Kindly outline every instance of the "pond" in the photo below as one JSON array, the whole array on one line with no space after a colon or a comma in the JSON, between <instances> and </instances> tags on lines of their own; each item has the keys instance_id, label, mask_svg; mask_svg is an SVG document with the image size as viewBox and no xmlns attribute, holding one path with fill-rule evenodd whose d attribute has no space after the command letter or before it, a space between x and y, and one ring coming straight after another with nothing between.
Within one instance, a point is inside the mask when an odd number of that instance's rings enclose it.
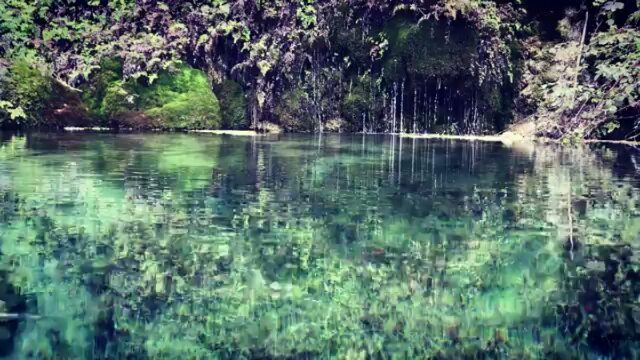
<instances>
[{"instance_id":1,"label":"pond","mask_svg":"<svg viewBox=\"0 0 640 360\"><path fill-rule=\"evenodd\" d=\"M24 135L2 134L0 155L0 358L250 359L561 358L638 358L640 354L640 150L631 147L534 145L506 146L499 143L417 139L367 135L292 135L249 137L178 134L71 134L31 133Z\"/></svg>"}]
</instances>

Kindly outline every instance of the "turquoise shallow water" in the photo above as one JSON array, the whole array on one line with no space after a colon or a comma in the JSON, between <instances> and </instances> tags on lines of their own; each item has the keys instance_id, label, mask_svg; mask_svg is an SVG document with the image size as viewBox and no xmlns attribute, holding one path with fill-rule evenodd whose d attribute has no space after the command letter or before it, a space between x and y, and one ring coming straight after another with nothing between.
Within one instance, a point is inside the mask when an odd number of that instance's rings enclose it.
<instances>
[{"instance_id":1,"label":"turquoise shallow water","mask_svg":"<svg viewBox=\"0 0 640 360\"><path fill-rule=\"evenodd\" d=\"M9 358L66 359L88 358L219 359L256 358L264 359L565 358L638 358L640 349L640 262L640 150L599 145L570 148L546 145L508 147L497 143L421 140L382 136L345 135L258 137L205 136L180 134L32 134L22 135L1 134L0 153L0 356Z\"/></svg>"}]
</instances>

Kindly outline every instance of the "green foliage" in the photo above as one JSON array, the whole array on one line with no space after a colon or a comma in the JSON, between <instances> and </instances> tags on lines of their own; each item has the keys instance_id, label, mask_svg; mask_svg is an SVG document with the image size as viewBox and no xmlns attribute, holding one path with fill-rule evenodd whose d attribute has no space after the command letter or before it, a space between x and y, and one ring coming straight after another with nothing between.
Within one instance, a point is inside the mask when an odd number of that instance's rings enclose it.
<instances>
[{"instance_id":1,"label":"green foliage","mask_svg":"<svg viewBox=\"0 0 640 360\"><path fill-rule=\"evenodd\" d=\"M15 124L38 125L39 121L43 114L45 105L51 95L51 80L38 65L38 63L33 57L27 56L21 56L12 60L5 74L0 74L0 86L2 86L0 93L0 122ZM2 121L3 115L8 119Z\"/></svg>"},{"instance_id":2,"label":"green foliage","mask_svg":"<svg viewBox=\"0 0 640 360\"><path fill-rule=\"evenodd\" d=\"M638 85L638 79L640 79L640 31L632 28L626 28L618 29L613 27L607 32L602 32L593 37L590 45L586 52L587 58L593 61L594 75L597 86L590 95L593 101L599 103L606 117L612 117L621 109L628 107L634 107L640 100L640 89Z\"/></svg>"},{"instance_id":3,"label":"green foliage","mask_svg":"<svg viewBox=\"0 0 640 360\"><path fill-rule=\"evenodd\" d=\"M95 73L87 84L83 86L83 100L91 110L93 116L96 116L103 120L107 120L111 116L122 111L126 110L126 101L118 98L119 93L123 99L127 92L122 88L123 84L122 77L122 66L120 61L114 58L103 59L100 65L100 70Z\"/></svg>"},{"instance_id":4,"label":"green foliage","mask_svg":"<svg viewBox=\"0 0 640 360\"><path fill-rule=\"evenodd\" d=\"M36 20L42 13L47 11L47 5L40 7L36 4L17 0L5 0L0 3L0 55L6 55L14 50L23 48L29 45L34 40L37 29Z\"/></svg>"},{"instance_id":5,"label":"green foliage","mask_svg":"<svg viewBox=\"0 0 640 360\"><path fill-rule=\"evenodd\" d=\"M219 126L220 119L207 119L203 112L216 110L213 103L194 110L192 122L181 114L186 105L185 98L176 98L172 104L155 105L146 112L137 93L185 61L204 71L215 85L235 78L246 95L242 101L236 86L230 86L220 106L229 122L224 127L247 127L239 107L243 105L252 125L278 118L286 119L284 128L320 132L328 123L348 119L348 129L360 129L362 111L377 131L388 131L391 114L428 119L429 102L435 103L433 83L441 83L451 94L439 94L437 108L443 113L434 117L446 119L446 131L474 131L499 130L510 121L514 95L518 88L525 88L519 102L527 116L537 108L542 110L537 118L559 117L558 133L574 132L594 137L615 128L603 124L632 118L638 114L637 75L637 20L640 16L620 1L594 0L587 5L596 33L588 35L583 49L575 35L581 33L582 12L570 11L558 26L566 38L562 44L544 44L549 69L565 66L563 71L549 71L550 75L522 74L522 49L530 24L525 23L522 2L478 0L387 1L310 0L251 2L242 7L226 0L183 2L172 0L148 2L125 0L106 2L94 1L72 2L49 0L32 4L14 0L0 2L0 69L27 53L44 75L51 73L57 85L95 89L82 96L87 107L104 123L148 123L146 127L160 126L153 121L160 119L178 128ZM2 112L7 120L32 117L26 124L40 123L39 112L28 108L45 106L18 99L6 91L0 94ZM485 116L482 130L450 126L453 118L460 124L470 123L469 107ZM375 85L359 94L346 86L366 74ZM624 120L614 132L632 138L640 127L635 121ZM62 105L68 102L58 101L49 113L56 114L81 113ZM103 62L116 58L120 60L119 69L106 70ZM408 107L391 110L385 100L393 100ZM530 64L541 63L532 46ZM404 84L406 93L397 95L398 84ZM415 92L428 92L427 101ZM203 99L203 91L191 94ZM8 76L0 71L1 83ZM580 66L574 63L581 54ZM421 100L412 102L411 95ZM294 106L294 98L302 102Z\"/></svg>"},{"instance_id":6,"label":"green foliage","mask_svg":"<svg viewBox=\"0 0 640 360\"><path fill-rule=\"evenodd\" d=\"M300 0L300 4L297 10L296 15L301 23L302 27L305 29L309 29L317 23L316 12L314 6L315 0Z\"/></svg>"},{"instance_id":7,"label":"green foliage","mask_svg":"<svg viewBox=\"0 0 640 360\"><path fill-rule=\"evenodd\" d=\"M153 82L161 74L185 59L203 68L216 84L230 78L243 80L241 86L247 92L246 113L251 114L252 122L271 119L274 110L289 100L277 98L301 87L306 94L302 106L314 125L301 127L320 131L327 122L340 119L339 105L345 93L333 94L336 85L344 90L339 78L368 73L373 77L380 76L379 67L385 68L387 78L405 73L422 76L453 73L456 69L495 81L498 77L492 75L486 49L500 49L512 14L498 6L476 1L439 1L435 5L417 2L401 5L380 1L347 3L335 0L312 0L253 2L245 6L235 6L224 0L188 3L174 1L154 2L117 1L106 4L94 1L69 3L53 0L31 6L11 0L4 3L6 19L3 46L12 52L29 47L52 64L55 77L70 85L96 87L98 99L83 95L88 107L104 121L132 107L138 107L136 95L131 92L129 79ZM205 126L201 124L180 124L176 117L181 105L175 104L152 112L174 122L176 126ZM388 32L395 37L390 39L381 30L397 13L399 18L413 12L412 25L401 24ZM121 59L120 82L100 68L105 59ZM438 25L428 42L426 23ZM445 21L456 22L451 34L444 27ZM394 61L406 62L401 69L389 65ZM481 51L487 63L476 62ZM376 15L358 19L362 12ZM500 63L495 66L503 71L508 65ZM379 111L370 111L370 115L381 116ZM463 30L467 36L458 36L458 30ZM478 37L483 39L483 46L478 46ZM444 61L450 56L456 61Z\"/></svg>"},{"instance_id":8,"label":"green foliage","mask_svg":"<svg viewBox=\"0 0 640 360\"><path fill-rule=\"evenodd\" d=\"M564 137L568 141L578 138L592 138L596 137L635 139L640 133L640 123L638 119L640 96L638 81L640 77L640 33L633 23L634 14L629 15L629 21L621 26L615 22L616 14L625 7L622 2L608 1L595 1L594 5L597 11L595 18L600 30L586 37L587 43L581 46L580 39L568 39L558 44L531 43L529 47L528 73L524 76L526 86L522 92L522 97L529 108L543 135L554 137ZM582 31L584 22L572 23L569 18L562 19L565 28Z\"/></svg>"}]
</instances>

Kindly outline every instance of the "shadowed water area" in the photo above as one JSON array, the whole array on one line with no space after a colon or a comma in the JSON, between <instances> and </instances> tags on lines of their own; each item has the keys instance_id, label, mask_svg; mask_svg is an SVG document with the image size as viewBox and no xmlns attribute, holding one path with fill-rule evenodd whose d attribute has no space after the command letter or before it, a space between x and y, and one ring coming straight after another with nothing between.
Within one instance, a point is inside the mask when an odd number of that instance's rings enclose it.
<instances>
[{"instance_id":1,"label":"shadowed water area","mask_svg":"<svg viewBox=\"0 0 640 360\"><path fill-rule=\"evenodd\" d=\"M330 359L479 358L483 359L570 358L639 358L640 312L640 150L599 145L572 148L547 145L507 147L503 144L353 135L242 137L174 134L151 135L63 134L32 133L23 136L3 134L0 149L0 357L51 359L101 358L160 359Z\"/></svg>"}]
</instances>

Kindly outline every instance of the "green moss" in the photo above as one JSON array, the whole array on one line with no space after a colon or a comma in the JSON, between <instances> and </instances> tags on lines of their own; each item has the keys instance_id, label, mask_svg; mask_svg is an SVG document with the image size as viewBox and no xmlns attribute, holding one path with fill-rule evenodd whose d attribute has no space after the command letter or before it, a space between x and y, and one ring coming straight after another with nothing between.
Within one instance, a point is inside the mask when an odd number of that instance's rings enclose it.
<instances>
[{"instance_id":1,"label":"green moss","mask_svg":"<svg viewBox=\"0 0 640 360\"><path fill-rule=\"evenodd\" d=\"M114 122L123 126L132 127L158 127L166 129L214 129L220 127L221 121L219 102L212 90L205 72L186 66L182 66L172 71L165 71L160 73L155 81L150 84L132 79L126 81L122 80L122 70L119 61L109 60L102 64L101 71L97 73L86 87L87 91L83 98L93 116L100 118L104 122Z\"/></svg>"},{"instance_id":2,"label":"green moss","mask_svg":"<svg viewBox=\"0 0 640 360\"><path fill-rule=\"evenodd\" d=\"M220 110L222 121L222 127L225 129L245 129L249 127L249 120L246 113L247 105L244 92L240 84L232 80L224 80L223 82L213 87L220 102Z\"/></svg>"},{"instance_id":3,"label":"green moss","mask_svg":"<svg viewBox=\"0 0 640 360\"><path fill-rule=\"evenodd\" d=\"M136 84L128 89L137 95L137 108L149 116L159 120L163 128L184 129L214 129L219 127L221 122L220 115L220 106L217 98L213 92L205 73L199 70L184 66L173 72L164 72L159 75L157 80L149 86Z\"/></svg>"}]
</instances>

